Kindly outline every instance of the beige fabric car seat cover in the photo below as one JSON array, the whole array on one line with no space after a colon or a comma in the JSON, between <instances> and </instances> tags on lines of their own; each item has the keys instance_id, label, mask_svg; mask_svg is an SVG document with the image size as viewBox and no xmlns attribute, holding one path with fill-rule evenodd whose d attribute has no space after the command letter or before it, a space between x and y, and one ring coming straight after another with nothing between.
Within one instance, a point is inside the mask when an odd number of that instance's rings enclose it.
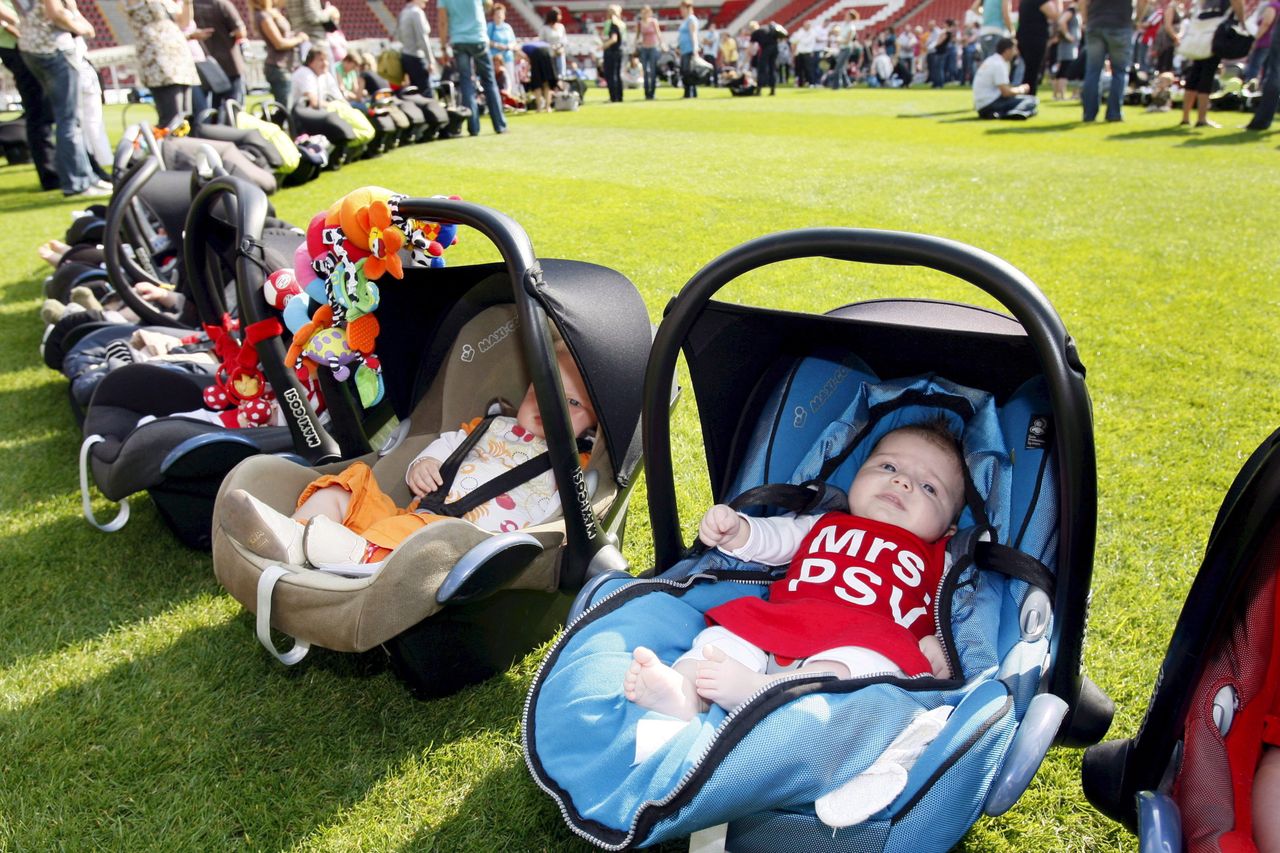
<instances>
[{"instance_id":1,"label":"beige fabric car seat cover","mask_svg":"<svg viewBox=\"0 0 1280 853\"><path fill-rule=\"evenodd\" d=\"M358 460L370 465L381 488L401 506L412 498L403 478L408 462L441 432L452 430L479 414L496 395L517 402L528 387L513 305L487 307L462 328L446 362L411 415L410 437L384 457L373 455L310 469L277 457L265 455L247 458L224 479L214 511L212 544L215 576L245 608L256 613L258 580L265 569L277 564L249 551L227 533L222 524L222 498L227 492L241 487L280 512L291 513L304 486L320 474L335 472ZM460 556L492 535L465 521L452 519L435 523L414 534L395 550L378 573L370 578L351 579L298 566L283 566L290 572L275 585L271 611L272 628L335 651L362 652L390 639L440 609L435 598L436 591ZM510 588L549 591L557 587L564 526L558 519L522 531L538 538L545 550ZM587 470L598 475L598 485L593 501L597 513L605 513L617 491L607 452L597 446Z\"/></svg>"}]
</instances>

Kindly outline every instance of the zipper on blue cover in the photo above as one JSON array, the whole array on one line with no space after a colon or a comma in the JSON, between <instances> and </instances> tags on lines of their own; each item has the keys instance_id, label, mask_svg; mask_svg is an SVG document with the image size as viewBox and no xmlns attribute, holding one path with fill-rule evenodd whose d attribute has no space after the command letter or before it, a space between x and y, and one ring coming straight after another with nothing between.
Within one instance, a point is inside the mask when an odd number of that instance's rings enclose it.
<instances>
[{"instance_id":1,"label":"zipper on blue cover","mask_svg":"<svg viewBox=\"0 0 1280 853\"><path fill-rule=\"evenodd\" d=\"M533 683L539 683L547 667L570 638L572 630L607 603L623 595L638 595L655 587L688 588L697 580L705 579L751 585L768 585L774 579L750 579L726 577L706 572L699 572L677 581L660 578L638 579L623 585L594 603L567 624L561 634L544 657L533 677ZM527 737L522 737L525 762L536 784L556 802L565 822L576 835L605 849L620 850L629 846L635 825L621 844L613 845L580 828L569 812L568 807L557 792L550 789L535 770ZM534 691L530 690L525 700L522 715L522 732L528 733L528 719Z\"/></svg>"},{"instance_id":2,"label":"zipper on blue cover","mask_svg":"<svg viewBox=\"0 0 1280 853\"><path fill-rule=\"evenodd\" d=\"M637 825L647 810L665 807L676 798L695 777L727 728L755 703L768 695L805 684L840 680L832 673L817 673L781 677L762 688L725 716L698 757L672 790L660 800L643 804L637 811L623 841L617 844L610 844L580 827L559 794L546 785L535 770L527 738L523 738L524 757L536 784L556 802L564 820L574 834L607 850L622 850L632 844ZM571 631L609 602L624 595L639 595L655 587L688 588L701 579L758 586L771 584L775 578L737 578L710 572L700 572L677 581L660 578L638 579L615 590L590 606L569 623L542 661L534 675L533 683L539 683L545 670L570 637ZM889 678L896 684L932 678L931 673L904 677L897 672L886 671L844 680L853 689ZM533 698L532 689L525 700L522 716L522 731L528 731L528 717ZM946 637L941 635L941 620L935 605L935 622L950 662L952 655ZM957 561L953 561L952 571L945 574L939 585L940 595L948 578L955 574Z\"/></svg>"}]
</instances>

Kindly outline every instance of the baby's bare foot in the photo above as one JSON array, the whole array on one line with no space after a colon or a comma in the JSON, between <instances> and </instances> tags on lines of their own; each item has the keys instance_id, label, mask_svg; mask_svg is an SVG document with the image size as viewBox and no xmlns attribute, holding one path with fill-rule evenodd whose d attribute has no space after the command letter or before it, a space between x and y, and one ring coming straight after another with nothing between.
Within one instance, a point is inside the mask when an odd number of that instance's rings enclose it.
<instances>
[{"instance_id":1,"label":"baby's bare foot","mask_svg":"<svg viewBox=\"0 0 1280 853\"><path fill-rule=\"evenodd\" d=\"M637 647L633 653L633 661L624 678L624 694L627 699L644 708L684 720L692 719L699 709L699 703L691 682L679 672L661 662L653 652L645 647Z\"/></svg>"},{"instance_id":2,"label":"baby's bare foot","mask_svg":"<svg viewBox=\"0 0 1280 853\"><path fill-rule=\"evenodd\" d=\"M699 662L695 684L698 696L719 706L726 711L731 711L771 681L771 676L753 671L741 663L728 657L723 651L713 646L706 646L703 651L706 660Z\"/></svg>"}]
</instances>

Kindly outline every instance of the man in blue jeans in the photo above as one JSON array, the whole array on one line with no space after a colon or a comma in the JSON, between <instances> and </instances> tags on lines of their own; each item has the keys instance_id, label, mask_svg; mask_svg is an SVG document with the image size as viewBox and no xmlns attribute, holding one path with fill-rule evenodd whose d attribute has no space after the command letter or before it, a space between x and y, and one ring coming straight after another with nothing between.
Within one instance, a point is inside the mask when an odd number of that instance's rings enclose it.
<instances>
[{"instance_id":1,"label":"man in blue jeans","mask_svg":"<svg viewBox=\"0 0 1280 853\"><path fill-rule=\"evenodd\" d=\"M1078 9L1081 25L1085 27L1086 66L1081 94L1084 122L1094 122L1100 107L1100 81L1104 59L1110 58L1112 72L1105 117L1110 123L1123 121L1121 109L1133 50L1134 28L1134 0L1081 0ZM1144 20L1147 0L1138 0L1137 20Z\"/></svg>"},{"instance_id":2,"label":"man in blue jeans","mask_svg":"<svg viewBox=\"0 0 1280 853\"><path fill-rule=\"evenodd\" d=\"M1256 106L1253 118L1244 129L1258 131L1265 131L1271 127L1280 99L1280 36L1273 34L1263 67L1264 80L1261 96ZM1272 27L1280 25L1279 17Z\"/></svg>"},{"instance_id":3,"label":"man in blue jeans","mask_svg":"<svg viewBox=\"0 0 1280 853\"><path fill-rule=\"evenodd\" d=\"M76 57L75 37L92 38L95 30L70 0L18 0L21 34L17 42L22 59L39 82L53 110L56 129L54 161L60 187L65 196L110 196L111 184L98 181L92 171L82 134L79 118L79 69Z\"/></svg>"},{"instance_id":4,"label":"man in blue jeans","mask_svg":"<svg viewBox=\"0 0 1280 853\"><path fill-rule=\"evenodd\" d=\"M471 112L468 124L469 134L474 137L480 133L480 123L476 100L474 75L479 77L495 133L502 134L508 130L490 56L487 29L481 0L438 0L438 27L440 42L445 45L446 63L453 61L460 77L460 92L463 103Z\"/></svg>"}]
</instances>

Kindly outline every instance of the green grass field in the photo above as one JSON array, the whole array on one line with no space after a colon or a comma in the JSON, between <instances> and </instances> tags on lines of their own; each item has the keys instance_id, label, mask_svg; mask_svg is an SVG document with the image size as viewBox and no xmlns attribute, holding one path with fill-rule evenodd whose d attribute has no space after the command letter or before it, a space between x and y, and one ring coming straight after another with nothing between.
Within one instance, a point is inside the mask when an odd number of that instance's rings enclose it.
<instances>
[{"instance_id":1,"label":"green grass field","mask_svg":"<svg viewBox=\"0 0 1280 853\"><path fill-rule=\"evenodd\" d=\"M666 302L702 264L745 239L805 226L860 226L916 231L966 241L1009 260L1036 281L1063 317L1087 366L1098 450L1099 524L1086 671L1119 705L1111 736L1133 734L1222 496L1244 459L1280 422L1276 234L1280 233L1280 134L1245 136L1243 114L1222 114L1223 131L1177 130L1177 116L1129 111L1125 125L1081 125L1078 105L1049 104L1029 123L983 123L972 118L967 91L806 92L787 89L774 98L734 99L712 89L692 103L668 89L656 103L603 104L598 92L581 112L514 118L509 135L428 144L348 167L274 198L279 214L299 224L351 188L375 182L409 194L457 194L508 213L528 231L539 254L613 265L636 282L656 322ZM519 743L519 713L539 652L489 682L442 701L415 702L385 669L378 655L346 656L318 651L293 671L279 666L255 644L250 616L214 582L209 556L177 546L144 496L134 499L134 518L119 534L101 535L81 519L75 466L80 437L67 406L66 380L39 359L42 265L34 248L65 229L74 204L35 191L31 167L0 168L0 447L6 452L0 502L0 850L582 850L525 770ZM969 851L1135 850L1134 840L1095 812L1080 794L1078 751L1054 750L1020 804L1002 818L980 820L963 845ZM937 274L812 260L759 271L722 295L756 304L818 310L877 295L936 296L988 303L971 288ZM681 514L690 533L709 497L691 397L675 415ZM636 568L650 559L643 484L632 513L625 551ZM453 264L495 257L473 232L453 252Z\"/></svg>"}]
</instances>

